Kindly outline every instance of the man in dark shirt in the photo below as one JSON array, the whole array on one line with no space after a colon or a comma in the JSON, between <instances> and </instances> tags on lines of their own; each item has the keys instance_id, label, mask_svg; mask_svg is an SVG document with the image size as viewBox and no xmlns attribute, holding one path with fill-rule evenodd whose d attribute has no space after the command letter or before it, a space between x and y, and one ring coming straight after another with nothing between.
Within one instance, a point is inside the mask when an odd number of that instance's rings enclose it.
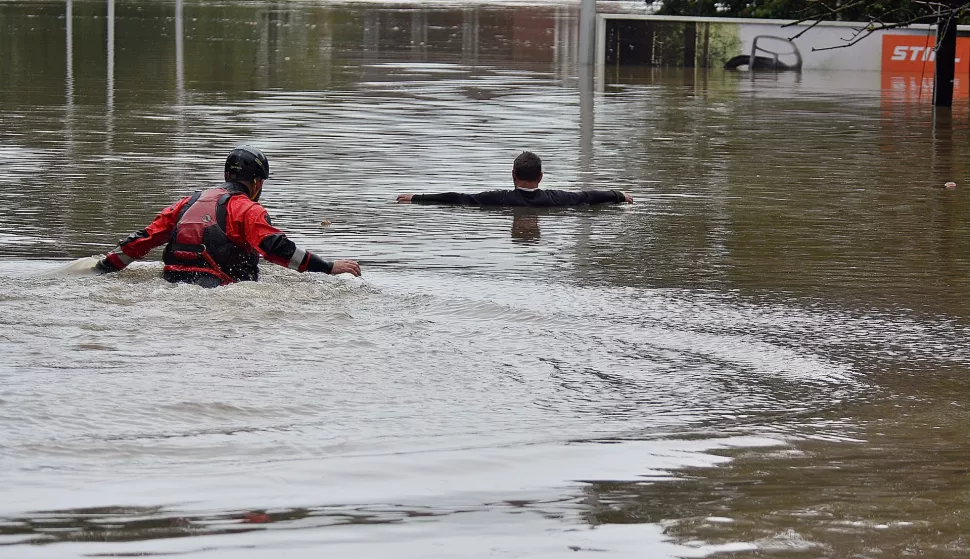
<instances>
[{"instance_id":1,"label":"man in dark shirt","mask_svg":"<svg viewBox=\"0 0 970 559\"><path fill-rule=\"evenodd\" d=\"M414 203L449 204L483 206L521 206L542 207L602 204L611 203L634 203L630 194L615 190L590 190L578 192L572 192L560 190L540 190L538 186L543 176L540 159L535 153L525 151L514 160L512 175L515 188L511 190L496 190L473 194L450 192L434 194L402 194L397 197L398 203Z\"/></svg>"}]
</instances>

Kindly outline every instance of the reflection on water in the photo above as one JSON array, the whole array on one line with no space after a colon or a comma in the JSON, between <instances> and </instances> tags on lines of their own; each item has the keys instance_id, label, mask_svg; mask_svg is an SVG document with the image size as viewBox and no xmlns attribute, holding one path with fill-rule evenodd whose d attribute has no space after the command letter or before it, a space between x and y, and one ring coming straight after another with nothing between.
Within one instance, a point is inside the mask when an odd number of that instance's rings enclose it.
<instances>
[{"instance_id":1,"label":"reflection on water","mask_svg":"<svg viewBox=\"0 0 970 559\"><path fill-rule=\"evenodd\" d=\"M512 220L511 233L511 237L516 240L526 243L534 243L538 241L541 235L539 224L539 216L534 213L520 212L515 213Z\"/></svg>"},{"instance_id":2,"label":"reflection on water","mask_svg":"<svg viewBox=\"0 0 970 559\"><path fill-rule=\"evenodd\" d=\"M893 402L850 411L868 426L855 444L833 445L818 441L800 442L791 449L749 449L724 452L733 459L730 467L713 470L686 468L675 482L650 484L626 482L603 483L590 488L600 506L590 512L590 523L660 522L668 535L679 541L700 540L714 544L741 541L752 542L764 553L798 557L866 557L893 556L958 557L966 555L964 513L970 463L960 448L967 439L956 425L966 423L967 415L960 402ZM904 429L892 426L901 420L909 425ZM792 488L797 488L798 499L791 499ZM742 557L750 554L724 554L728 557Z\"/></svg>"},{"instance_id":3,"label":"reflection on water","mask_svg":"<svg viewBox=\"0 0 970 559\"><path fill-rule=\"evenodd\" d=\"M396 557L535 555L595 551L624 556L951 556L965 554L960 512L967 467L963 406L970 355L970 231L967 224L967 107L935 112L909 81L856 73L755 74L627 68L578 69L575 6L447 6L69 1L0 3L0 278L0 424L0 547L23 557L176 554L261 557L272 554ZM109 278L51 273L67 259L102 253L178 197L219 181L227 149L243 141L261 146L274 163L262 197L276 224L311 251L362 260L363 279L311 277L269 267L262 282L209 291L162 282L157 255ZM399 192L480 191L508 186L511 161L526 148L541 155L548 188L615 188L633 193L635 205L550 210L398 205Z\"/></svg>"}]
</instances>

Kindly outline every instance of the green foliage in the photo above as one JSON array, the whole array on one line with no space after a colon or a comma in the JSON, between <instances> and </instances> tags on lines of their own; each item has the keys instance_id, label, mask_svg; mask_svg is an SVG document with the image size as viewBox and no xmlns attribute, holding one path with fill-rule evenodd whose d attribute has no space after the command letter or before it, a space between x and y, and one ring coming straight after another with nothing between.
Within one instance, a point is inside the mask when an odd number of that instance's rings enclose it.
<instances>
[{"instance_id":1,"label":"green foliage","mask_svg":"<svg viewBox=\"0 0 970 559\"><path fill-rule=\"evenodd\" d=\"M703 63L717 67L723 67L724 63L734 56L741 52L742 44L738 25L719 24L705 26L705 31L708 35L708 59Z\"/></svg>"}]
</instances>

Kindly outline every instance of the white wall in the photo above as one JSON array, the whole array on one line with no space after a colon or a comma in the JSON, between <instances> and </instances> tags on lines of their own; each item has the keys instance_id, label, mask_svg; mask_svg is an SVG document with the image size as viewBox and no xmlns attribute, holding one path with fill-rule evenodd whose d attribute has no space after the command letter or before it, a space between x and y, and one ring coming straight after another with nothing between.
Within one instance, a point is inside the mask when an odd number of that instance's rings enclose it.
<instances>
[{"instance_id":1,"label":"white wall","mask_svg":"<svg viewBox=\"0 0 970 559\"><path fill-rule=\"evenodd\" d=\"M804 69L879 71L881 67L882 42L881 35L886 31L877 31L853 45L842 48L831 48L849 44L853 38L854 30L843 25L820 25L806 31L801 37L793 40L801 53ZM760 35L772 35L788 39L794 36L800 29L796 27L783 27L777 22L771 23L739 23L743 51L737 54L748 54L754 37ZM894 34L917 35L924 36L929 32L932 36L936 31L924 29L898 29L889 31ZM930 45L935 44L935 35L930 37ZM861 27L865 24L855 24Z\"/></svg>"},{"instance_id":2,"label":"white wall","mask_svg":"<svg viewBox=\"0 0 970 559\"><path fill-rule=\"evenodd\" d=\"M866 24L857 22L824 22L808 30L800 37L794 40L802 57L804 70L822 69L826 70L879 71L883 68L882 35L887 34L927 37L929 46L935 44L935 26L916 25L905 28L874 32L854 45L843 48L830 48L848 44L852 40L856 29L864 28ZM597 14L597 51L596 62L601 65L605 58L605 21L609 19L636 20L651 20L659 22L698 22L737 26L742 44L741 50L737 54L749 54L754 36L769 35L789 39L809 25L803 24L796 26L784 27L786 22L782 20L656 16L633 14ZM960 35L966 35L970 26L959 26ZM782 56L781 61L790 62L792 58Z\"/></svg>"}]
</instances>

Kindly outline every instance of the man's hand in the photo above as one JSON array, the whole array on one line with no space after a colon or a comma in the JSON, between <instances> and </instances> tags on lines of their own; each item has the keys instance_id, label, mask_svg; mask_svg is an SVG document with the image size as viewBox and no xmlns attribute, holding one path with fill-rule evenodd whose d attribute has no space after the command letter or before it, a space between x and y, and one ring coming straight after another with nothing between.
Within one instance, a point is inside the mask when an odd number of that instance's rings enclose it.
<instances>
[{"instance_id":1,"label":"man's hand","mask_svg":"<svg viewBox=\"0 0 970 559\"><path fill-rule=\"evenodd\" d=\"M624 195L626 203L631 204L633 204L633 200L632 196L628 193L624 192Z\"/></svg>"},{"instance_id":2,"label":"man's hand","mask_svg":"<svg viewBox=\"0 0 970 559\"><path fill-rule=\"evenodd\" d=\"M400 194L399 196L398 194L396 201L399 203L411 203L412 197L415 195L411 194Z\"/></svg>"},{"instance_id":3,"label":"man's hand","mask_svg":"<svg viewBox=\"0 0 970 559\"><path fill-rule=\"evenodd\" d=\"M334 260L330 275L336 275L344 273L348 273L359 277L361 274L360 268L357 262L353 260Z\"/></svg>"}]
</instances>

